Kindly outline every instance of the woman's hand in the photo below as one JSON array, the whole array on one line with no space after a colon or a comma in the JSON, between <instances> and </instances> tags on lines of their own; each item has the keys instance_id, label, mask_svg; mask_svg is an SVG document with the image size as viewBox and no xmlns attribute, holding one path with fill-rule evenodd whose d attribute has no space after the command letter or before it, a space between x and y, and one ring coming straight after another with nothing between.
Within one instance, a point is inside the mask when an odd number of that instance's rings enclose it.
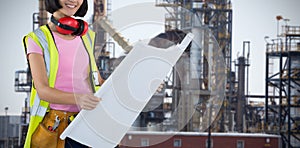
<instances>
[{"instance_id":1,"label":"woman's hand","mask_svg":"<svg viewBox=\"0 0 300 148\"><path fill-rule=\"evenodd\" d=\"M92 109L96 108L96 107L101 100L101 98L96 97L92 94L77 94L75 95L76 103L81 109L89 110L93 110Z\"/></svg>"},{"instance_id":2,"label":"woman's hand","mask_svg":"<svg viewBox=\"0 0 300 148\"><path fill-rule=\"evenodd\" d=\"M164 82L162 82L159 86L156 91L156 93L158 93L162 91L164 87Z\"/></svg>"}]
</instances>

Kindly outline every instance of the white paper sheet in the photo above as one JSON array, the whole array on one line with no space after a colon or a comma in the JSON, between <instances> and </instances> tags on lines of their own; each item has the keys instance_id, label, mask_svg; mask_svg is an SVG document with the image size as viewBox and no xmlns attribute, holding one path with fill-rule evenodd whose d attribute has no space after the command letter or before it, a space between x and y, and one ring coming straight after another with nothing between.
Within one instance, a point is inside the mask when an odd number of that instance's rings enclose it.
<instances>
[{"instance_id":1,"label":"white paper sheet","mask_svg":"<svg viewBox=\"0 0 300 148\"><path fill-rule=\"evenodd\" d=\"M112 148L118 144L129 129L139 114L145 106L163 80L192 40L194 34L188 33L181 44L164 49L156 48L145 44L141 42L136 44L131 51L115 70L102 86L94 95L103 99L96 108L90 111L82 110L68 127L61 135L60 138L63 139L69 137L83 144L93 147Z\"/></svg>"}]
</instances>

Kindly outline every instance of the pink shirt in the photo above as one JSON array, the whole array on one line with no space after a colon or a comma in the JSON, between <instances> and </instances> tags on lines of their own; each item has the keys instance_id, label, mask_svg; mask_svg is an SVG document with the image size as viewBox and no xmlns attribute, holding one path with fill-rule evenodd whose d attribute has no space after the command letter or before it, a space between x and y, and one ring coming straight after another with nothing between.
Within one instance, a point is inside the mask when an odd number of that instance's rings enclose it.
<instances>
[{"instance_id":1,"label":"pink shirt","mask_svg":"<svg viewBox=\"0 0 300 148\"><path fill-rule=\"evenodd\" d=\"M91 89L88 82L88 77L89 59L88 54L84 46L80 37L78 36L71 40L67 40L63 39L54 33L53 32L54 39L58 50L59 56L59 62L55 86L56 89L67 92L82 93L92 93ZM72 112L77 112L81 109L76 105L49 104L51 109L67 111ZM30 38L28 38L28 43L27 56L31 53L37 53L43 55L42 49Z\"/></svg>"}]
</instances>

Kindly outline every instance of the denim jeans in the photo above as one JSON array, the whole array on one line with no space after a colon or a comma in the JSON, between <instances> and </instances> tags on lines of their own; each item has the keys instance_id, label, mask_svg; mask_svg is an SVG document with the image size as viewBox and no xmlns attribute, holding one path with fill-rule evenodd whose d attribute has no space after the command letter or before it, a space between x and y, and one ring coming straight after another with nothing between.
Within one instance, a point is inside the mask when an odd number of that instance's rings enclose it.
<instances>
[{"instance_id":1,"label":"denim jeans","mask_svg":"<svg viewBox=\"0 0 300 148\"><path fill-rule=\"evenodd\" d=\"M72 140L72 139L67 137L65 140L65 148L89 148L89 147L82 144L76 141Z\"/></svg>"},{"instance_id":2,"label":"denim jeans","mask_svg":"<svg viewBox=\"0 0 300 148\"><path fill-rule=\"evenodd\" d=\"M65 140L65 148L89 148L89 147L82 144L76 141L72 140L72 139L67 137ZM118 144L117 146L113 147L115 148L119 148Z\"/></svg>"}]
</instances>

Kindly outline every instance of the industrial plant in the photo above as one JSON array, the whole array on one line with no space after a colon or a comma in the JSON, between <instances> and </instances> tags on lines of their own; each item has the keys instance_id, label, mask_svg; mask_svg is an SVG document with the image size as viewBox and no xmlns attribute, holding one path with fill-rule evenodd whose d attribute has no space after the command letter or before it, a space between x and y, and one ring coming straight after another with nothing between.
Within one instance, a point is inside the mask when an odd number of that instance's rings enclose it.
<instances>
[{"instance_id":1,"label":"industrial plant","mask_svg":"<svg viewBox=\"0 0 300 148\"><path fill-rule=\"evenodd\" d=\"M163 83L163 89L154 94L144 109L139 115L133 125L120 142L119 147L124 148L139 147L160 148L164 147L169 148L177 147L186 148L204 147L209 148L250 148L255 147L290 148L300 147L300 26L291 26L287 24L278 27L283 31L277 33L276 37L265 37L266 42L265 47L265 58L266 62L259 66L265 66L265 81L260 85L265 85L265 95L252 95L249 91L249 76L251 41L245 41L239 44L244 46L236 60L232 55L232 32L233 12L231 0L153 0L153 7L159 8L165 11L163 39L169 40L171 45L180 43L184 36L190 32L195 36L192 42L184 52ZM95 57L98 68L103 78L108 78L113 71L132 48L133 44L115 28L113 22L118 20L111 20L112 0L93 0L93 12L89 27L96 32ZM17 147L23 147L30 116L29 99L32 83L32 78L28 67L15 72L15 92L26 93L28 97L24 102L21 117L9 116L0 116L0 148ZM33 30L47 23L49 16L45 9L44 0L39 0L39 12L32 13ZM125 54L118 57L114 54L116 46L121 47ZM287 21L281 16L276 16L276 21ZM151 40L154 46L162 47Z\"/></svg>"}]
</instances>

